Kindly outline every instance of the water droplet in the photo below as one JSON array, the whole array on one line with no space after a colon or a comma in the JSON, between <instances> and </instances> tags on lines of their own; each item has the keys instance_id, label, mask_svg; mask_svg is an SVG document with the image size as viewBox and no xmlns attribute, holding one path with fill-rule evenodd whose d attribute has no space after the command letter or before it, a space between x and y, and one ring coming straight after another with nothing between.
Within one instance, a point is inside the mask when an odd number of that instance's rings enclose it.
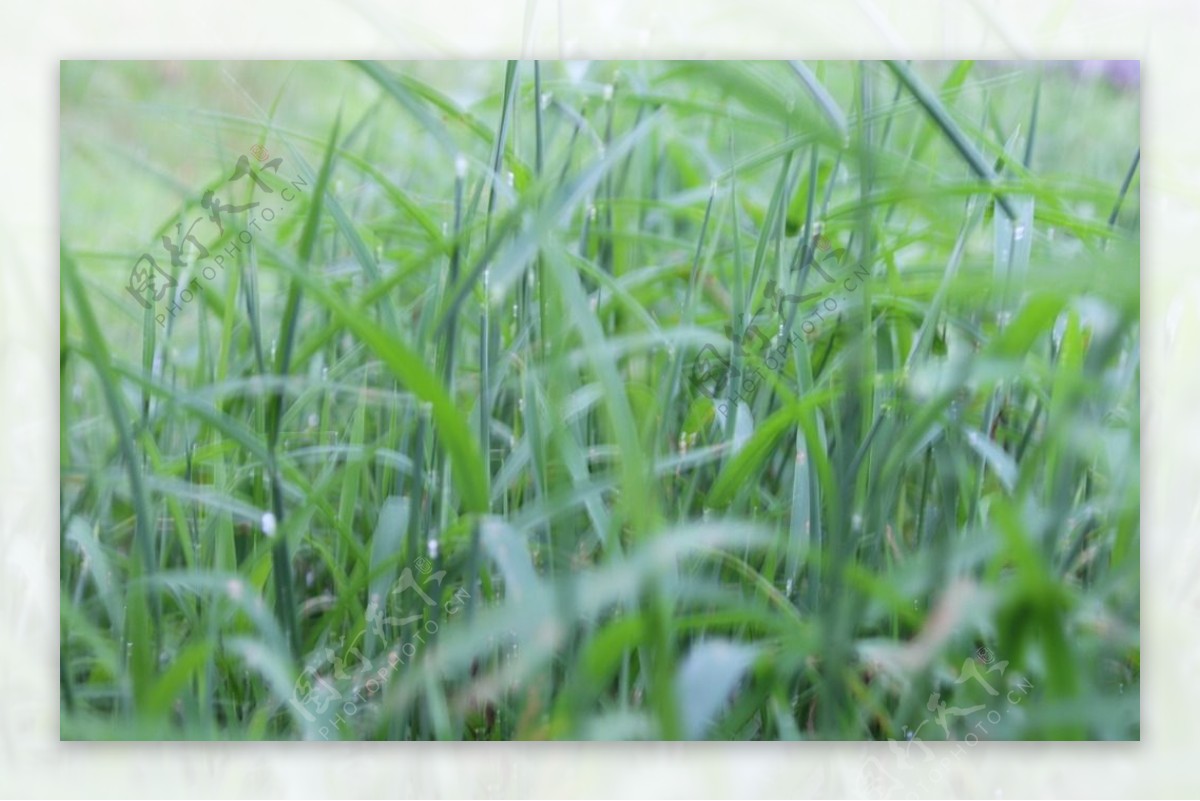
<instances>
[{"instance_id":1,"label":"water droplet","mask_svg":"<svg viewBox=\"0 0 1200 801\"><path fill-rule=\"evenodd\" d=\"M274 536L277 521L273 513L268 511L263 514L262 519L262 531L269 537Z\"/></svg>"},{"instance_id":2,"label":"water droplet","mask_svg":"<svg viewBox=\"0 0 1200 801\"><path fill-rule=\"evenodd\" d=\"M438 559L439 544L438 539L432 538L427 541L427 548L430 559Z\"/></svg>"}]
</instances>

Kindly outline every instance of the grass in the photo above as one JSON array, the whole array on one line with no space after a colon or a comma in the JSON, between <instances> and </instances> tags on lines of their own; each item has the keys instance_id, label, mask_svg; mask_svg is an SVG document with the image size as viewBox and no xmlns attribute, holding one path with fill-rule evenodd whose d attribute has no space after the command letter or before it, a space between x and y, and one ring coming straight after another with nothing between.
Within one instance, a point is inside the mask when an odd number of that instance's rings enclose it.
<instances>
[{"instance_id":1,"label":"grass","mask_svg":"<svg viewBox=\"0 0 1200 801\"><path fill-rule=\"evenodd\" d=\"M62 67L61 735L65 739L913 739L1136 739L1139 735L1139 312L1138 97L1051 67L978 64L697 62L556 64L74 64ZM143 251L176 282L145 309L124 290ZM157 242L201 216L200 235L175 264ZM211 189L223 204L259 204L213 225L199 199ZM253 176L228 180L254 144Z\"/></svg>"}]
</instances>

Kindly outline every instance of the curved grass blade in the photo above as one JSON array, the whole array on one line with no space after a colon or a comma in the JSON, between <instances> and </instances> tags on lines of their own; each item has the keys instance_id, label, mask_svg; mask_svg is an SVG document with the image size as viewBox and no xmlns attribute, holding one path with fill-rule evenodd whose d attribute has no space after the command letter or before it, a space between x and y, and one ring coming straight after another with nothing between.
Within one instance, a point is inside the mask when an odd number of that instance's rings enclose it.
<instances>
[{"instance_id":1,"label":"curved grass blade","mask_svg":"<svg viewBox=\"0 0 1200 801\"><path fill-rule=\"evenodd\" d=\"M60 245L60 266L78 313L77 317L86 343L85 353L98 375L105 400L115 427L119 446L128 474L135 515L134 539L139 558L131 561L131 580L143 576L153 576L157 570L157 556L153 537L154 525L143 477L140 458L135 448L133 430L119 389L107 342L85 293L76 262L64 245ZM157 657L161 640L161 605L156 597L146 598L146 592L135 581L131 581L127 598L126 627L125 638L133 644L130 659L130 664L136 703L139 707L145 704L156 673Z\"/></svg>"},{"instance_id":2,"label":"curved grass blade","mask_svg":"<svg viewBox=\"0 0 1200 801\"><path fill-rule=\"evenodd\" d=\"M920 79L915 76L906 64L896 61L886 61L887 65L912 94L980 178L994 186L1000 181L995 172L954 121L939 100ZM1017 215L1006 196L997 191L994 195L1010 219L1015 219Z\"/></svg>"},{"instance_id":3,"label":"curved grass blade","mask_svg":"<svg viewBox=\"0 0 1200 801\"><path fill-rule=\"evenodd\" d=\"M848 128L845 114L829 92L803 61L791 60L789 64L845 142L848 136Z\"/></svg>"},{"instance_id":4,"label":"curved grass blade","mask_svg":"<svg viewBox=\"0 0 1200 801\"><path fill-rule=\"evenodd\" d=\"M455 406L451 398L425 363L421 356L362 314L361 310L342 299L338 293L318 276L314 276L304 271L285 254L273 250L273 255L286 270L303 285L308 295L329 310L341 324L352 332L387 365L400 382L421 399L431 404L431 414L440 439L444 442L454 467L453 474L467 512L484 512L487 507L486 483L483 476L483 462L474 437L470 435L464 422L466 415Z\"/></svg>"}]
</instances>

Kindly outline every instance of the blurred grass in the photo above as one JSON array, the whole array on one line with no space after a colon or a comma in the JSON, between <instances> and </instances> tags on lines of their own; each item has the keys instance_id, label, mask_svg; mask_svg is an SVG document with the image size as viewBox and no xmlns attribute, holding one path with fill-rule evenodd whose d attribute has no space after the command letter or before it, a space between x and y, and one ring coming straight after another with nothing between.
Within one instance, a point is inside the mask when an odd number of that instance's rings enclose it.
<instances>
[{"instance_id":1,"label":"blurred grass","mask_svg":"<svg viewBox=\"0 0 1200 801\"><path fill-rule=\"evenodd\" d=\"M1139 737L1139 315L1138 96L1049 66L984 64L770 63L63 63L62 74L62 736L66 739L540 739L544 738L889 739L1127 739ZM179 283L147 311L125 291L131 267L147 251ZM159 240L199 217L207 259L191 246L174 265ZM283 162L256 184L228 179L255 144ZM224 203L261 204L214 226L199 200L211 188ZM697 358L729 361L712 386L695 382Z\"/></svg>"}]
</instances>

